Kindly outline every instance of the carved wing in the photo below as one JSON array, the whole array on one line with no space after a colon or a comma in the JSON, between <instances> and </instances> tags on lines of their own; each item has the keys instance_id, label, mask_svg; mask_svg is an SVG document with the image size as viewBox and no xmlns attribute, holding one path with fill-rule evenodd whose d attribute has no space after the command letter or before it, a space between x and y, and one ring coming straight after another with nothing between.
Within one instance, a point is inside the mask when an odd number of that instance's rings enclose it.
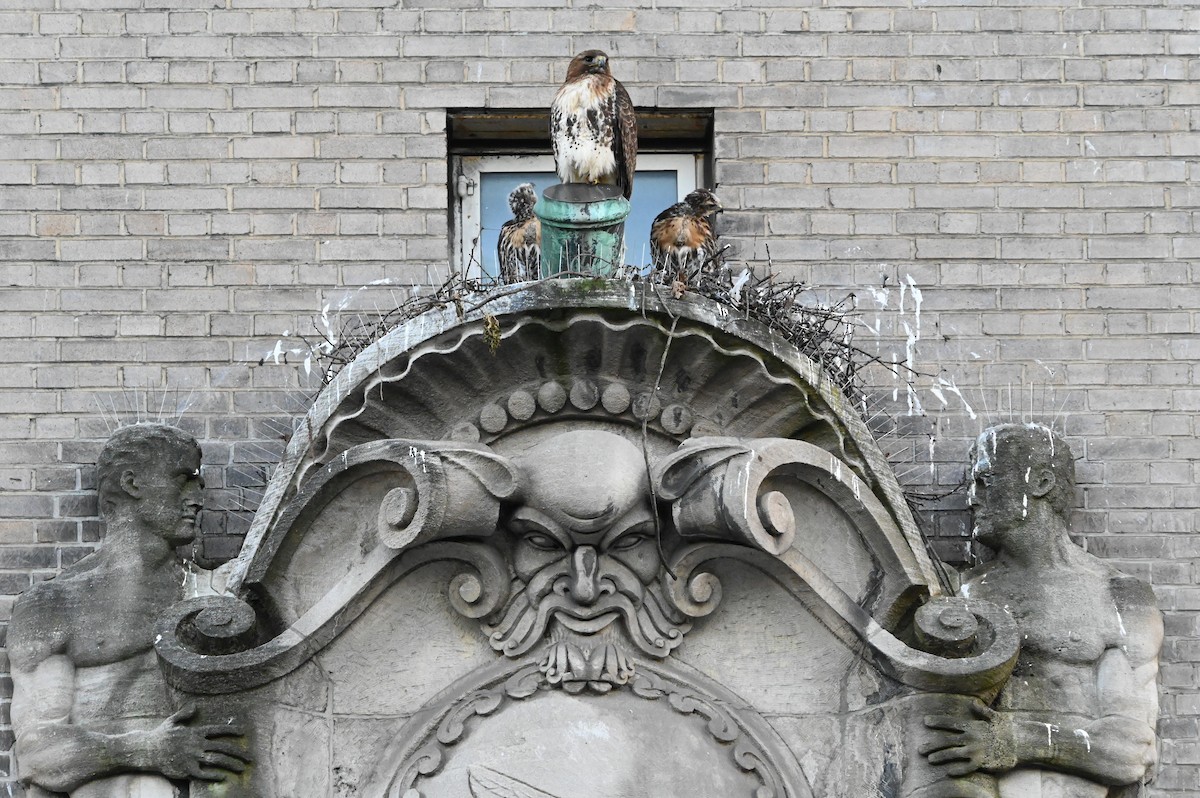
<instances>
[{"instance_id":1,"label":"carved wing","mask_svg":"<svg viewBox=\"0 0 1200 798\"><path fill-rule=\"evenodd\" d=\"M557 798L557 797L491 769L480 767L470 769L468 781L472 798Z\"/></svg>"},{"instance_id":2,"label":"carved wing","mask_svg":"<svg viewBox=\"0 0 1200 798\"><path fill-rule=\"evenodd\" d=\"M625 199L629 199L632 195L638 145L636 113L629 95L620 81L613 79L615 97L614 108L615 121L614 130L614 145L618 185L622 187Z\"/></svg>"}]
</instances>

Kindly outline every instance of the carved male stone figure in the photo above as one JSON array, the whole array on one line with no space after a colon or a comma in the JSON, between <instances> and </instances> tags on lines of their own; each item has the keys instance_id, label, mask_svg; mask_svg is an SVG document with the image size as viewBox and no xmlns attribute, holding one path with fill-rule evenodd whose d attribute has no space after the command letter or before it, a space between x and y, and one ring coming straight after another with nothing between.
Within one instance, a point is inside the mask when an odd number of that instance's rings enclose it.
<instances>
[{"instance_id":1,"label":"carved male stone figure","mask_svg":"<svg viewBox=\"0 0 1200 798\"><path fill-rule=\"evenodd\" d=\"M1022 633L1022 646L1016 667L992 710L980 709L978 718L926 717L932 739L922 747L932 763L942 763L953 776L979 771L995 773L1000 798L1099 798L1133 795L1156 762L1157 660L1163 636L1162 619L1148 585L1119 571L1073 544L1068 535L1074 492L1074 469L1071 451L1062 439L1044 426L1008 424L986 430L974 446L970 499L977 538L997 551L995 559L965 574L961 593L1002 605L1012 613Z\"/></svg>"},{"instance_id":2,"label":"carved male stone figure","mask_svg":"<svg viewBox=\"0 0 1200 798\"><path fill-rule=\"evenodd\" d=\"M173 710L153 649L156 617L182 596L183 572L176 548L192 541L201 504L200 449L194 438L176 427L143 423L118 430L102 449L97 468L100 511L107 523L103 547L51 580L36 585L15 604L8 639L14 686L12 711L19 774L37 796L43 789L80 798L169 798L178 794L171 780L198 779L218 781L244 769L246 757L235 738L240 732L234 724L193 725L194 709Z\"/></svg>"}]
</instances>

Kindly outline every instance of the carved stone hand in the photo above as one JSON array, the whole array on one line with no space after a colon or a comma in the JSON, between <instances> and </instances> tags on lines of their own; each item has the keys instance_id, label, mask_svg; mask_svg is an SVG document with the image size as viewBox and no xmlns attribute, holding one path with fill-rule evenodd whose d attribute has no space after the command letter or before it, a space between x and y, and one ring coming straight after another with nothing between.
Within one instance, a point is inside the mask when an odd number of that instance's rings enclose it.
<instances>
[{"instance_id":1,"label":"carved stone hand","mask_svg":"<svg viewBox=\"0 0 1200 798\"><path fill-rule=\"evenodd\" d=\"M973 719L950 715L927 715L924 719L925 726L932 731L928 740L921 744L919 751L933 765L943 765L950 776L964 776L977 771L996 772L1009 770L1016 765L1014 731L1010 718L979 703L972 703L971 708Z\"/></svg>"},{"instance_id":2,"label":"carved stone hand","mask_svg":"<svg viewBox=\"0 0 1200 798\"><path fill-rule=\"evenodd\" d=\"M250 758L242 743L233 739L241 736L243 731L240 725L232 722L221 724L188 725L196 714L196 706L189 703L148 733L147 748L147 769L154 770L172 779L194 779L206 781L222 781L245 770Z\"/></svg>"}]
</instances>

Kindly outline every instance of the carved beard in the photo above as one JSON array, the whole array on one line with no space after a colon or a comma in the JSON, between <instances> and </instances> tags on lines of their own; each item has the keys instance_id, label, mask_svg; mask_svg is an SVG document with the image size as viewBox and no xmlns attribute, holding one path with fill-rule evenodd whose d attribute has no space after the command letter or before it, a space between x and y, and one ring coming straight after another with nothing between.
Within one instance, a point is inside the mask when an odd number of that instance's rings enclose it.
<instances>
[{"instance_id":1,"label":"carved beard","mask_svg":"<svg viewBox=\"0 0 1200 798\"><path fill-rule=\"evenodd\" d=\"M691 625L678 612L671 609L658 584L644 585L634 572L614 558L604 558L604 569L597 579L600 594L594 603L582 606L569 594L571 558L566 556L535 573L528 583L516 580L498 623L483 626L492 647L509 657L517 657L526 653L547 636L547 629L553 626L556 641L571 643L584 650L607 644L619 646L617 635L611 633L611 625L621 619L630 641L644 653L657 658L665 657L680 644ZM603 630L604 641L593 640Z\"/></svg>"}]
</instances>

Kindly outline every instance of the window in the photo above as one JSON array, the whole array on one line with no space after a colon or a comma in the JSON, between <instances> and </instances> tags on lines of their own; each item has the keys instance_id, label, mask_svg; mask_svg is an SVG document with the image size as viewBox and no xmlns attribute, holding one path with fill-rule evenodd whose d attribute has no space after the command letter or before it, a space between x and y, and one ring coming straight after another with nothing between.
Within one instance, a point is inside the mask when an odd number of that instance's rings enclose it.
<instances>
[{"instance_id":1,"label":"window","mask_svg":"<svg viewBox=\"0 0 1200 798\"><path fill-rule=\"evenodd\" d=\"M450 113L448 119L452 201L451 235L454 266L476 277L496 275L496 246L500 226L511 217L507 202L510 191L521 182L532 182L539 193L557 182L548 135L547 112L463 111ZM641 266L649 265L648 237L650 223L661 210L678 201L697 186L706 185L711 171L711 112L690 110L681 112L639 110L639 150L631 212L625 227L626 262Z\"/></svg>"}]
</instances>

